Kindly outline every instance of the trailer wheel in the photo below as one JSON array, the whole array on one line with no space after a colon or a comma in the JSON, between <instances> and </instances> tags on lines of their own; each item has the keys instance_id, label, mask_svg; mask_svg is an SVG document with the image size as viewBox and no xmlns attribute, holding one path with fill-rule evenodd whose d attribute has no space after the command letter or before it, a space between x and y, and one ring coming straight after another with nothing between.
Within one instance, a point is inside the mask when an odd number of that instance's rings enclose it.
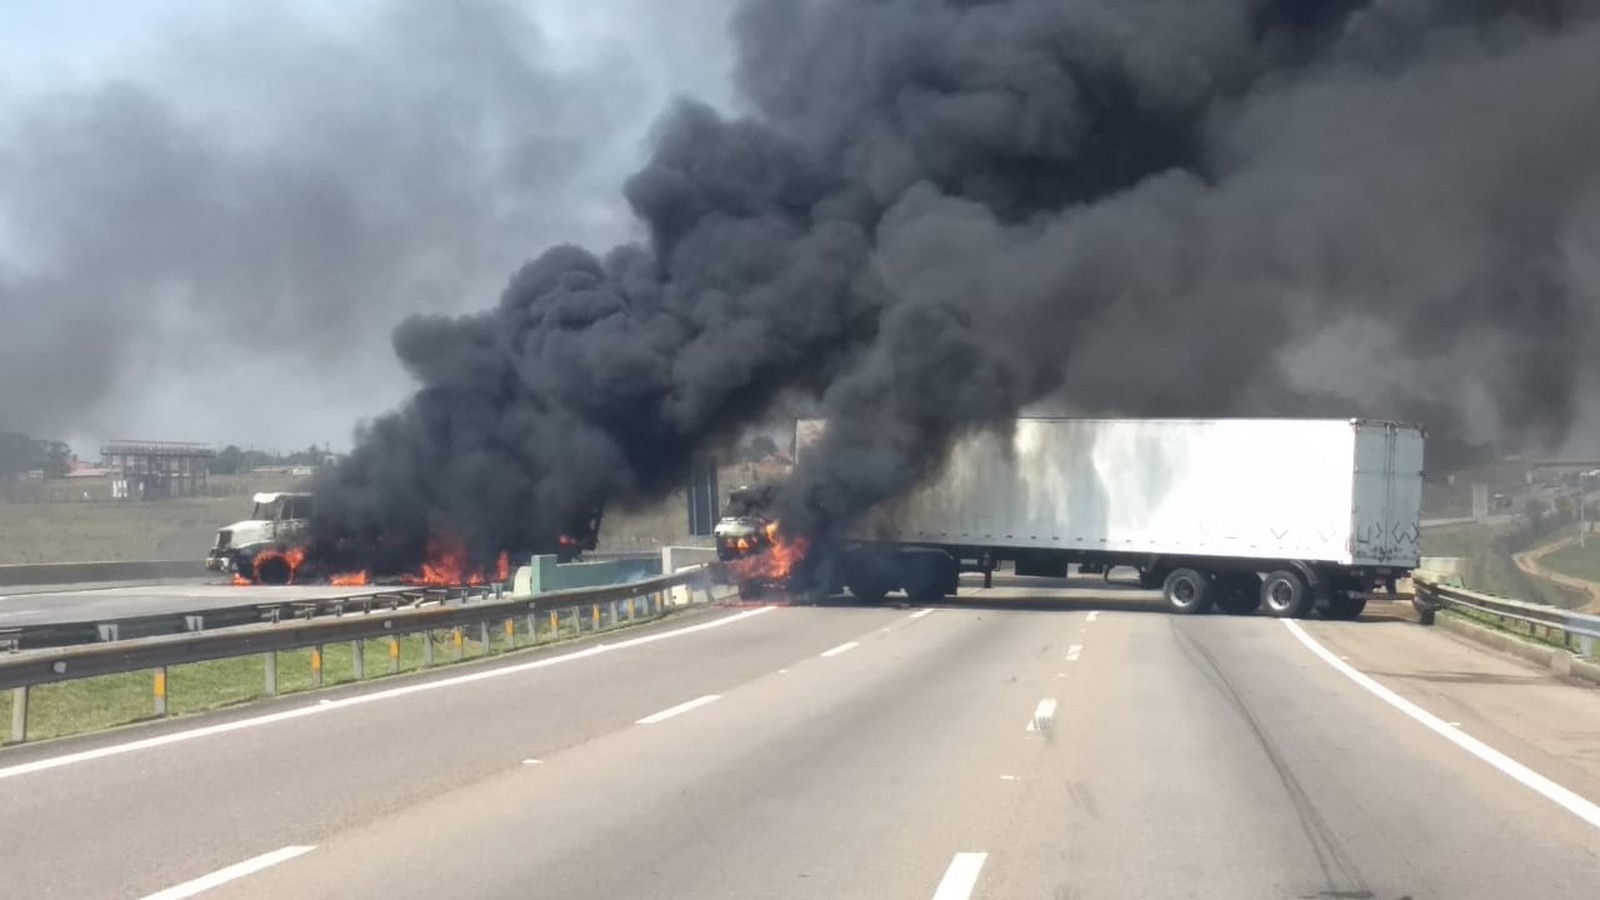
<instances>
[{"instance_id":1,"label":"trailer wheel","mask_svg":"<svg viewBox=\"0 0 1600 900\"><path fill-rule=\"evenodd\" d=\"M1217 607L1225 613L1232 615L1250 615L1262 605L1262 582L1259 576L1253 573L1244 573L1227 573L1218 576L1217 583L1218 594L1216 602Z\"/></svg>"},{"instance_id":2,"label":"trailer wheel","mask_svg":"<svg viewBox=\"0 0 1600 900\"><path fill-rule=\"evenodd\" d=\"M1322 615L1327 618L1337 620L1353 620L1359 618L1366 606L1367 598L1363 596L1352 597L1341 594L1330 597L1326 605L1321 610Z\"/></svg>"},{"instance_id":3,"label":"trailer wheel","mask_svg":"<svg viewBox=\"0 0 1600 900\"><path fill-rule=\"evenodd\" d=\"M1269 574L1263 582L1260 591L1261 601L1271 615L1282 618L1300 618L1310 612L1314 604L1314 597L1308 584L1299 573L1289 570L1278 570Z\"/></svg>"},{"instance_id":4,"label":"trailer wheel","mask_svg":"<svg viewBox=\"0 0 1600 900\"><path fill-rule=\"evenodd\" d=\"M865 604L879 604L883 602L889 592L889 588L874 580L863 579L851 581L848 586L851 595L859 601Z\"/></svg>"},{"instance_id":5,"label":"trailer wheel","mask_svg":"<svg viewBox=\"0 0 1600 900\"><path fill-rule=\"evenodd\" d=\"M1172 611L1182 614L1201 614L1207 612L1215 601L1216 593L1212 578L1202 572L1188 568L1178 568L1167 575L1163 585L1163 594L1168 606Z\"/></svg>"}]
</instances>

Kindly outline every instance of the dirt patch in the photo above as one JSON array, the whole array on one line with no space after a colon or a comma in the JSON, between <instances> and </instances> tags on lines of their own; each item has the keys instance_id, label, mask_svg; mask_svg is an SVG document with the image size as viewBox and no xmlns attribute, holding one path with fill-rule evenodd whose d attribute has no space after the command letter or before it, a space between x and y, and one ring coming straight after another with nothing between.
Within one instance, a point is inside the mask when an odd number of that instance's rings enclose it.
<instances>
[{"instance_id":1,"label":"dirt patch","mask_svg":"<svg viewBox=\"0 0 1600 900\"><path fill-rule=\"evenodd\" d=\"M1564 586L1587 595L1588 601L1583 608L1590 611L1600 609L1600 583L1559 571L1549 565L1546 558L1576 547L1579 535L1565 536L1514 555L1513 559L1518 568L1529 575Z\"/></svg>"}]
</instances>

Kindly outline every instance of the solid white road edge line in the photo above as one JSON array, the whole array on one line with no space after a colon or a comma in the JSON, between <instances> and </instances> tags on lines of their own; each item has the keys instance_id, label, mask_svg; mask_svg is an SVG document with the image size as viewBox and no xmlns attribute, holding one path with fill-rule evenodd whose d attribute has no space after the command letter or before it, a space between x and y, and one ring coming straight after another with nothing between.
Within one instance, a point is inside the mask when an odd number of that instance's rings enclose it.
<instances>
[{"instance_id":1,"label":"solid white road edge line","mask_svg":"<svg viewBox=\"0 0 1600 900\"><path fill-rule=\"evenodd\" d=\"M652 725L717 701L722 696L713 694L703 696L677 705L637 720L634 724L641 725Z\"/></svg>"},{"instance_id":2,"label":"solid white road edge line","mask_svg":"<svg viewBox=\"0 0 1600 900\"><path fill-rule=\"evenodd\" d=\"M336 700L325 700L289 710L176 732L155 737L97 748L0 768L0 780L136 751L156 748L199 738L267 725L354 706L520 673L723 626L773 611L774 607L767 606L748 610L708 622L639 637L606 645L513 665L484 669L476 672L352 696Z\"/></svg>"},{"instance_id":3,"label":"solid white road edge line","mask_svg":"<svg viewBox=\"0 0 1600 900\"><path fill-rule=\"evenodd\" d=\"M919 619L928 615L936 611L932 608L926 608L928 609L923 609L915 613L911 614L910 619Z\"/></svg>"},{"instance_id":4,"label":"solid white road edge line","mask_svg":"<svg viewBox=\"0 0 1600 900\"><path fill-rule=\"evenodd\" d=\"M985 852L958 852L954 856L938 886L933 896L933 900L967 900L971 895L987 856Z\"/></svg>"},{"instance_id":5,"label":"solid white road edge line","mask_svg":"<svg viewBox=\"0 0 1600 900\"><path fill-rule=\"evenodd\" d=\"M221 869L204 876L145 897L141 900L182 900L294 858L312 850L313 846L291 845Z\"/></svg>"},{"instance_id":6,"label":"solid white road edge line","mask_svg":"<svg viewBox=\"0 0 1600 900\"><path fill-rule=\"evenodd\" d=\"M832 657L849 651L859 646L859 641L850 641L837 646L825 651L820 654L821 657Z\"/></svg>"},{"instance_id":7,"label":"solid white road edge line","mask_svg":"<svg viewBox=\"0 0 1600 900\"><path fill-rule=\"evenodd\" d=\"M1078 661L1084 646L1080 644L1074 644L1069 647L1064 660L1070 662Z\"/></svg>"},{"instance_id":8,"label":"solid white road edge line","mask_svg":"<svg viewBox=\"0 0 1600 900\"><path fill-rule=\"evenodd\" d=\"M1570 812L1594 827L1600 828L1600 805L1541 775L1516 760L1457 729L1344 662L1314 639L1294 620L1282 620L1292 635L1322 660L1368 691L1414 720Z\"/></svg>"}]
</instances>

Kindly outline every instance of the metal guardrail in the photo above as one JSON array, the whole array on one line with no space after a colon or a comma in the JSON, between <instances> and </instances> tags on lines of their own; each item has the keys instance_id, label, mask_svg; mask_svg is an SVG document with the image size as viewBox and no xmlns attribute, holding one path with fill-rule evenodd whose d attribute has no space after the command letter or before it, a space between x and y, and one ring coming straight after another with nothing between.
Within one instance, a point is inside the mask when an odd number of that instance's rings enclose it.
<instances>
[{"instance_id":1,"label":"metal guardrail","mask_svg":"<svg viewBox=\"0 0 1600 900\"><path fill-rule=\"evenodd\" d=\"M1439 583L1419 575L1413 575L1413 604L1423 625L1433 625L1438 610L1454 610L1481 619L1486 618L1494 624L1560 645L1587 660L1594 660L1600 645L1600 616L1579 613L1551 606L1504 598Z\"/></svg>"},{"instance_id":2,"label":"metal guardrail","mask_svg":"<svg viewBox=\"0 0 1600 900\"><path fill-rule=\"evenodd\" d=\"M614 627L660 615L668 609L667 592L682 587L709 599L716 576L713 566L625 584L567 590L466 603L429 605L358 616L298 619L212 631L107 642L93 645L0 654L0 689L12 690L12 742L26 741L29 692L35 686L92 677L154 670L155 715L167 715L167 668L179 665L260 654L264 658L265 696L277 695L277 653L312 649L312 687L321 686L321 658L324 645L351 642L356 681L364 677L364 642L389 639L391 672L398 671L398 638L425 633L423 669L433 665L433 633L452 631L457 659L462 655L464 629L476 627L485 654L490 653L494 626L501 626L509 650L517 647L517 620L526 619L532 640L537 643L541 617L547 614L553 631L559 635L570 621L576 633L599 631L606 620Z\"/></svg>"}]
</instances>

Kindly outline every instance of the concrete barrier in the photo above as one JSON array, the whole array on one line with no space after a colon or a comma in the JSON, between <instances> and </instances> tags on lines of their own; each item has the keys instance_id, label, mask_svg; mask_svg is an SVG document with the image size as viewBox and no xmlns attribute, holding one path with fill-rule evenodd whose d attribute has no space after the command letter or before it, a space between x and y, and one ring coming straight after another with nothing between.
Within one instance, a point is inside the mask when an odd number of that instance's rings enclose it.
<instances>
[{"instance_id":1,"label":"concrete barrier","mask_svg":"<svg viewBox=\"0 0 1600 900\"><path fill-rule=\"evenodd\" d=\"M549 591L614 585L656 577L662 574L661 560L652 556L559 564L555 555L534 556L529 565L518 568L513 579L513 592L518 595L543 593Z\"/></svg>"},{"instance_id":2,"label":"concrete barrier","mask_svg":"<svg viewBox=\"0 0 1600 900\"><path fill-rule=\"evenodd\" d=\"M203 577L209 574L205 568L203 560L165 560L161 561L108 561L0 565L0 586L39 585L156 580L174 578Z\"/></svg>"},{"instance_id":3,"label":"concrete barrier","mask_svg":"<svg viewBox=\"0 0 1600 900\"><path fill-rule=\"evenodd\" d=\"M714 548L697 547L669 546L662 549L662 570L664 574L676 574L703 564L715 562L717 558ZM680 586L669 590L667 598L668 606L683 606L694 602L688 586ZM725 599L730 587L714 585L710 587L713 599Z\"/></svg>"}]
</instances>

